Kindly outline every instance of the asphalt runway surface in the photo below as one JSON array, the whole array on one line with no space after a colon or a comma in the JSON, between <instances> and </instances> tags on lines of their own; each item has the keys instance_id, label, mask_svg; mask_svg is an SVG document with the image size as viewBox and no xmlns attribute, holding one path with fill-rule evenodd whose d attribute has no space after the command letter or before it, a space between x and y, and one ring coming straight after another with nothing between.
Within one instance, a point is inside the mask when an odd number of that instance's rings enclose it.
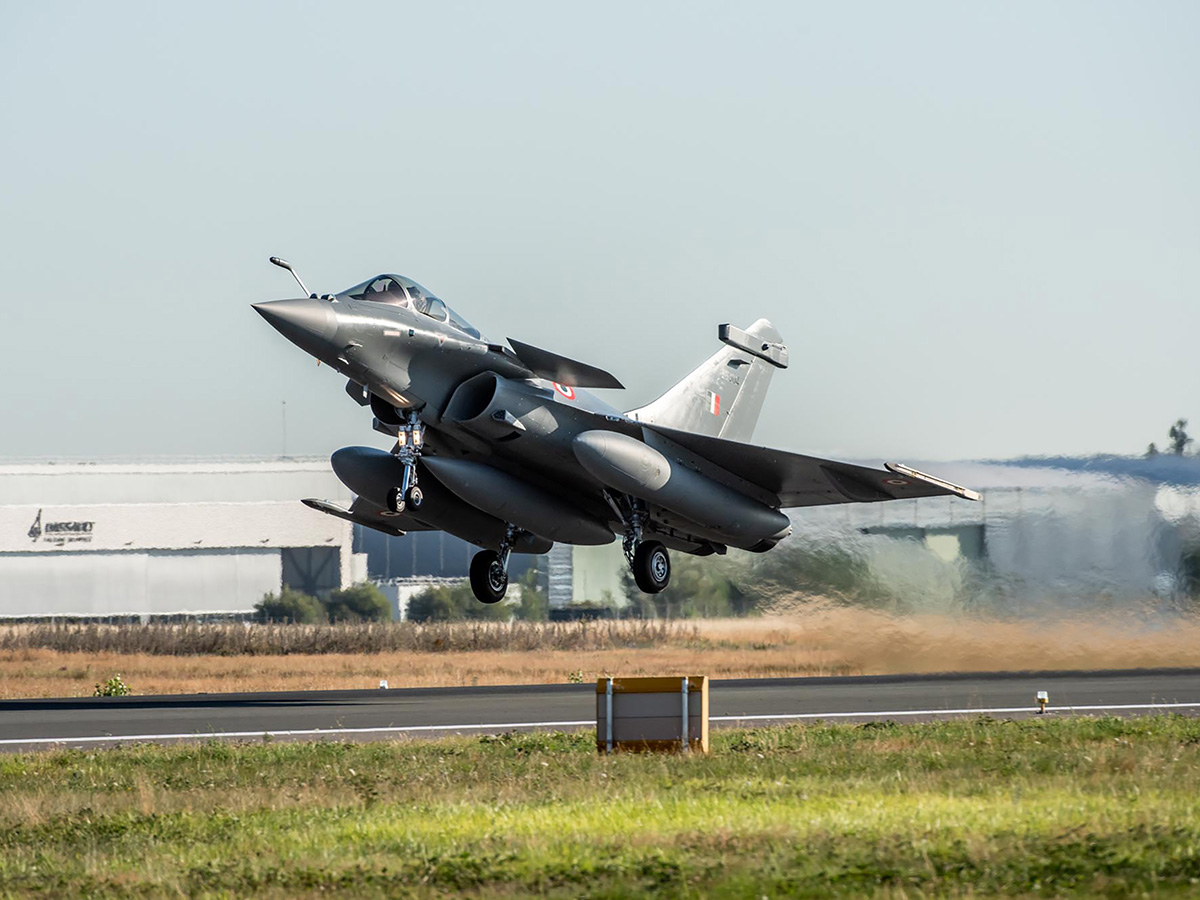
<instances>
[{"instance_id":1,"label":"asphalt runway surface","mask_svg":"<svg viewBox=\"0 0 1200 900\"><path fill-rule=\"evenodd\" d=\"M177 695L111 698L0 700L0 750L14 751L69 747L103 747L135 742L169 743L196 739L365 740L595 727L596 697L594 682L580 685L533 685L314 692ZM1157 712L1200 715L1200 668L1119 671L991 673L726 680L710 682L710 722L716 727L824 720L858 722L877 720L918 721L977 715L1012 718L1037 715L1036 692L1049 692L1049 714L1133 715Z\"/></svg>"}]
</instances>

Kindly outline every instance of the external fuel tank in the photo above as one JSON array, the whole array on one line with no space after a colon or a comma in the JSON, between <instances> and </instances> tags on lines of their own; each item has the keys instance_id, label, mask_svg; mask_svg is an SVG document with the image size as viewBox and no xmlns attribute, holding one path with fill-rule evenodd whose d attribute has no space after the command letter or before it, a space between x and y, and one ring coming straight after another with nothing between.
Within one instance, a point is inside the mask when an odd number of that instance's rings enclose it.
<instances>
[{"instance_id":1,"label":"external fuel tank","mask_svg":"<svg viewBox=\"0 0 1200 900\"><path fill-rule=\"evenodd\" d=\"M575 456L586 471L607 487L656 504L698 524L709 532L719 535L731 546L747 549L756 548L763 541L780 539L790 532L790 521L786 515L677 462L673 462L657 450L632 437L611 431L591 430L575 436L572 446Z\"/></svg>"},{"instance_id":2,"label":"external fuel tank","mask_svg":"<svg viewBox=\"0 0 1200 900\"><path fill-rule=\"evenodd\" d=\"M428 464L434 457L425 457L419 463L420 485L424 494L424 501L419 509L406 511L403 517L390 520L403 530L405 520L413 519L477 545L496 549L505 535L504 522L466 502L440 482ZM375 506L386 509L386 497L389 490L403 483L403 464L389 453L369 447L347 447L336 451L331 458L332 467L336 475L349 489ZM513 549L521 553L546 553L552 548L552 542L545 537L527 533L521 537Z\"/></svg>"},{"instance_id":3,"label":"external fuel tank","mask_svg":"<svg viewBox=\"0 0 1200 900\"><path fill-rule=\"evenodd\" d=\"M589 517L572 504L516 476L480 462L442 457L424 457L422 462L447 488L468 504L504 521L551 540L587 545L608 544L616 537L606 525Z\"/></svg>"}]
</instances>

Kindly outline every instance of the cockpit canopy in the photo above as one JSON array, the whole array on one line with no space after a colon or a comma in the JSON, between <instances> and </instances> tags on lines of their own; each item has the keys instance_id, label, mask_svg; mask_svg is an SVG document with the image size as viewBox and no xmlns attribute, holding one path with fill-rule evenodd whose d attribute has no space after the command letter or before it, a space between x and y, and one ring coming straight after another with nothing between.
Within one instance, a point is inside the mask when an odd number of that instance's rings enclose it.
<instances>
[{"instance_id":1,"label":"cockpit canopy","mask_svg":"<svg viewBox=\"0 0 1200 900\"><path fill-rule=\"evenodd\" d=\"M425 288L407 277L391 274L383 274L336 294L337 298L379 302L408 307L441 322L445 322L476 339L480 338L480 332L468 322Z\"/></svg>"}]
</instances>

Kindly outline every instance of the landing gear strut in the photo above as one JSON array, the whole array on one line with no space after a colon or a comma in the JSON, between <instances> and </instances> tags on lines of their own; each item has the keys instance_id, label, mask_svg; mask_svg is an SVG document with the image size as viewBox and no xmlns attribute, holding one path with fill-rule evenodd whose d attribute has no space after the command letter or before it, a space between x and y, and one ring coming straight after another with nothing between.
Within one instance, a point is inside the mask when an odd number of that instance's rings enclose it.
<instances>
[{"instance_id":1,"label":"landing gear strut","mask_svg":"<svg viewBox=\"0 0 1200 900\"><path fill-rule=\"evenodd\" d=\"M632 498L625 498L626 511L606 492L606 498L626 526L623 549L638 588L644 593L655 594L664 590L669 585L671 569L669 554L665 546L660 541L644 539L644 526L649 516L643 503Z\"/></svg>"},{"instance_id":2,"label":"landing gear strut","mask_svg":"<svg viewBox=\"0 0 1200 900\"><path fill-rule=\"evenodd\" d=\"M519 529L510 524L506 526L505 536L499 547L499 552L485 549L475 555L470 563L469 577L472 590L477 599L486 604L498 603L505 595L509 581L507 569L512 547L520 533Z\"/></svg>"},{"instance_id":3,"label":"landing gear strut","mask_svg":"<svg viewBox=\"0 0 1200 900\"><path fill-rule=\"evenodd\" d=\"M415 409L405 413L404 422L397 434L397 445L393 453L405 467L401 486L390 489L387 496L387 504L392 513L400 514L407 509L418 510L423 502L423 493L418 484L417 462L423 450L425 427Z\"/></svg>"}]
</instances>

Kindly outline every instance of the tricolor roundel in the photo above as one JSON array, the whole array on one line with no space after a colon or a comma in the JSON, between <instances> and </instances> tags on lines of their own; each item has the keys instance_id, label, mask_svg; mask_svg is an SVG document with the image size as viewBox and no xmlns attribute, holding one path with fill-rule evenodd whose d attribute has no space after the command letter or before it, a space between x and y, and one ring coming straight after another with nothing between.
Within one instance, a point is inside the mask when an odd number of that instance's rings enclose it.
<instances>
[{"instance_id":1,"label":"tricolor roundel","mask_svg":"<svg viewBox=\"0 0 1200 900\"><path fill-rule=\"evenodd\" d=\"M574 400L576 397L573 387L560 384L556 382L552 384L557 393L569 400Z\"/></svg>"}]
</instances>

